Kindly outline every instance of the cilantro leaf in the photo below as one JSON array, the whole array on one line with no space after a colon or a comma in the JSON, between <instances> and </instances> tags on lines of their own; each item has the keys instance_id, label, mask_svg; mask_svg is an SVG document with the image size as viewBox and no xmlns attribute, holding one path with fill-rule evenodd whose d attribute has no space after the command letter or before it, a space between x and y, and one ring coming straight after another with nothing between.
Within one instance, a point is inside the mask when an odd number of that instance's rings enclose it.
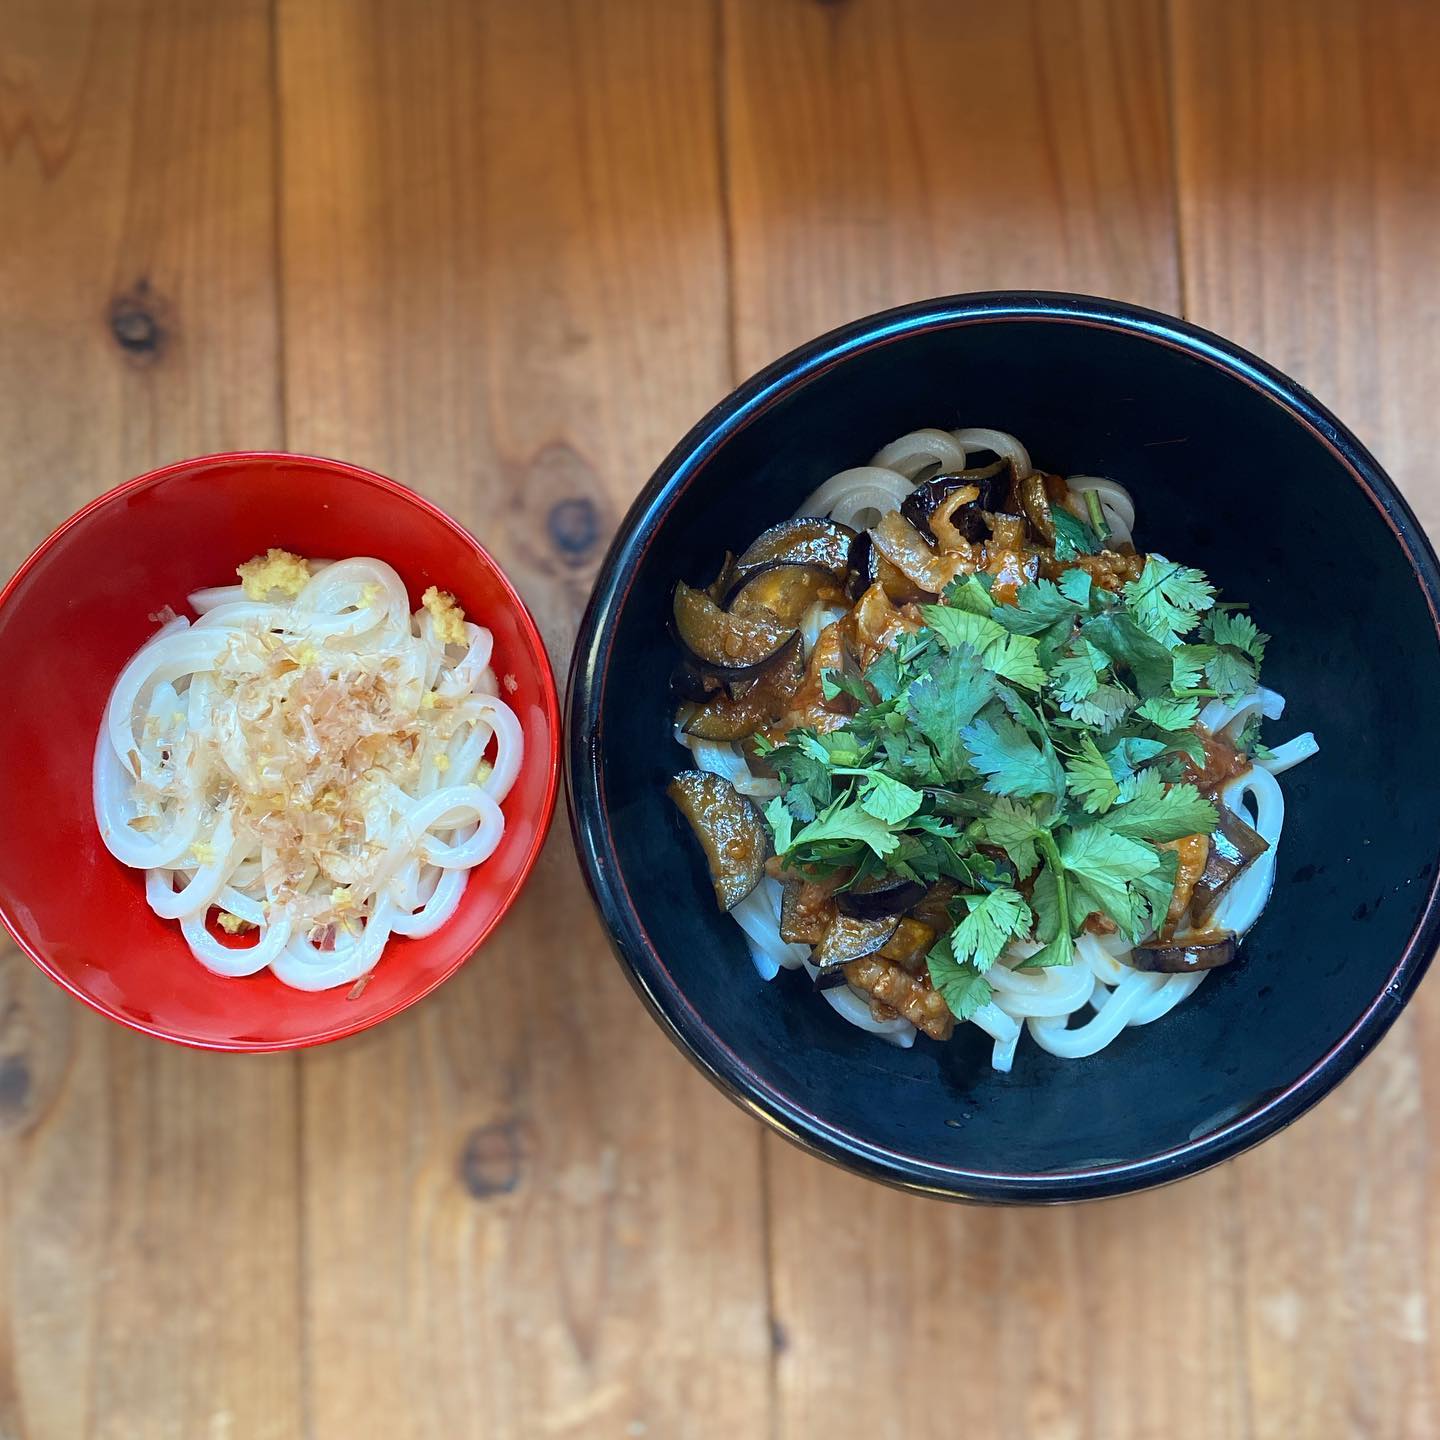
<instances>
[{"instance_id":1,"label":"cilantro leaf","mask_svg":"<svg viewBox=\"0 0 1440 1440\"><path fill-rule=\"evenodd\" d=\"M992 1001L993 993L988 983L972 963L956 961L949 935L945 935L937 942L927 956L927 966L933 987L939 992L954 1015L962 1023L971 1019L976 1012Z\"/></svg>"},{"instance_id":2,"label":"cilantro leaf","mask_svg":"<svg viewBox=\"0 0 1440 1440\"><path fill-rule=\"evenodd\" d=\"M1042 946L1041 950L1029 957L1021 968L1028 969L1049 968L1071 964L1074 960L1074 941L1070 935L1057 930L1056 934Z\"/></svg>"},{"instance_id":3,"label":"cilantro leaf","mask_svg":"<svg viewBox=\"0 0 1440 1440\"><path fill-rule=\"evenodd\" d=\"M1008 633L997 621L989 616L939 605L921 606L927 625L940 636L948 650L967 645L978 654L986 668L1012 682L1037 690L1046 677L1036 661L1037 644L1032 638Z\"/></svg>"},{"instance_id":4,"label":"cilantro leaf","mask_svg":"<svg viewBox=\"0 0 1440 1440\"><path fill-rule=\"evenodd\" d=\"M1101 755L1093 739L1087 733L1081 737L1080 752L1066 764L1067 786L1070 792L1080 800L1087 814L1100 814L1114 804L1120 793L1120 788L1105 757Z\"/></svg>"},{"instance_id":5,"label":"cilantro leaf","mask_svg":"<svg viewBox=\"0 0 1440 1440\"><path fill-rule=\"evenodd\" d=\"M872 769L866 773L860 804L867 813L890 824L898 824L907 820L919 810L924 800L922 793L877 769Z\"/></svg>"},{"instance_id":6,"label":"cilantro leaf","mask_svg":"<svg viewBox=\"0 0 1440 1440\"><path fill-rule=\"evenodd\" d=\"M1062 929L1057 880L1055 872L1048 864L1037 873L1030 900L1031 907L1036 918L1035 937L1045 943L1053 941ZM1067 926L1065 938L1069 939Z\"/></svg>"},{"instance_id":7,"label":"cilantro leaf","mask_svg":"<svg viewBox=\"0 0 1440 1440\"><path fill-rule=\"evenodd\" d=\"M827 701L831 701L843 693L857 700L864 706L869 706L872 702L871 694L860 677L840 670L824 670L821 675L821 686L823 698Z\"/></svg>"},{"instance_id":8,"label":"cilantro leaf","mask_svg":"<svg viewBox=\"0 0 1440 1440\"><path fill-rule=\"evenodd\" d=\"M1160 863L1156 852L1147 846L1118 833L1110 827L1108 815L1106 824L1089 824L1068 830L1059 841L1059 852L1064 868L1078 876L1103 911L1132 938L1139 939L1144 899L1129 888L1130 882L1154 872Z\"/></svg>"},{"instance_id":9,"label":"cilantro leaf","mask_svg":"<svg viewBox=\"0 0 1440 1440\"><path fill-rule=\"evenodd\" d=\"M1257 710L1248 717L1235 740L1236 748L1242 752L1256 759L1267 759L1272 753L1269 747L1264 744L1260 737L1263 724L1263 716Z\"/></svg>"},{"instance_id":10,"label":"cilantro leaf","mask_svg":"<svg viewBox=\"0 0 1440 1440\"><path fill-rule=\"evenodd\" d=\"M1178 873L1179 853L1174 850L1166 850L1159 853L1159 864L1155 872L1136 878L1134 887L1147 906L1148 915L1142 922L1147 929L1156 928L1165 920L1171 901Z\"/></svg>"},{"instance_id":11,"label":"cilantro leaf","mask_svg":"<svg viewBox=\"0 0 1440 1440\"><path fill-rule=\"evenodd\" d=\"M1029 878L1039 863L1035 840L1040 828L1034 810L1007 797L996 799L989 814L975 823L975 833L985 840L1003 849L1021 879Z\"/></svg>"},{"instance_id":12,"label":"cilantro leaf","mask_svg":"<svg viewBox=\"0 0 1440 1440\"><path fill-rule=\"evenodd\" d=\"M1259 630L1250 617L1242 612L1233 610L1215 610L1208 619L1207 631L1213 644L1235 647L1249 657L1258 666L1263 662L1265 649L1270 637Z\"/></svg>"},{"instance_id":13,"label":"cilantro leaf","mask_svg":"<svg viewBox=\"0 0 1440 1440\"><path fill-rule=\"evenodd\" d=\"M1206 678L1222 698L1229 700L1248 694L1255 689L1258 679L1258 673L1255 665L1249 657L1228 647L1222 647L1213 659L1205 665Z\"/></svg>"},{"instance_id":14,"label":"cilantro leaf","mask_svg":"<svg viewBox=\"0 0 1440 1440\"><path fill-rule=\"evenodd\" d=\"M992 614L995 621L1013 633L1025 635L1037 635L1058 621L1071 620L1079 613L1079 605L1054 583L1047 580L1038 580L1032 583L1021 586L1014 604L996 607Z\"/></svg>"},{"instance_id":15,"label":"cilantro leaf","mask_svg":"<svg viewBox=\"0 0 1440 1440\"><path fill-rule=\"evenodd\" d=\"M894 647L883 651L874 659L865 672L865 680L882 703L893 701L901 687L901 667L898 652Z\"/></svg>"},{"instance_id":16,"label":"cilantro leaf","mask_svg":"<svg viewBox=\"0 0 1440 1440\"><path fill-rule=\"evenodd\" d=\"M1060 657L1051 668L1049 685L1056 693L1062 706L1071 706L1093 695L1100 683L1100 676L1108 667L1108 657L1087 640L1080 638L1070 652Z\"/></svg>"},{"instance_id":17,"label":"cilantro leaf","mask_svg":"<svg viewBox=\"0 0 1440 1440\"><path fill-rule=\"evenodd\" d=\"M764 818L773 833L775 850L779 854L783 855L791 849L793 844L793 824L791 812L783 795L778 795L769 802L764 811Z\"/></svg>"},{"instance_id":18,"label":"cilantro leaf","mask_svg":"<svg viewBox=\"0 0 1440 1440\"><path fill-rule=\"evenodd\" d=\"M1062 701L1062 707L1075 721L1095 728L1103 735L1114 729L1127 713L1134 698L1129 692L1117 686L1101 685L1088 698L1067 704Z\"/></svg>"},{"instance_id":19,"label":"cilantro leaf","mask_svg":"<svg viewBox=\"0 0 1440 1440\"><path fill-rule=\"evenodd\" d=\"M843 796L795 834L791 844L782 851L777 842L777 852L783 854L808 848L822 842L850 841L863 843L877 856L883 859L897 847L898 839L888 824Z\"/></svg>"},{"instance_id":20,"label":"cilantro leaf","mask_svg":"<svg viewBox=\"0 0 1440 1440\"><path fill-rule=\"evenodd\" d=\"M827 753L822 759L792 742L764 751L766 760L776 769L787 789L787 798L798 793L809 798L809 814L793 808L796 818L803 820L813 819L816 813L831 802L832 783Z\"/></svg>"},{"instance_id":21,"label":"cilantro leaf","mask_svg":"<svg viewBox=\"0 0 1440 1440\"><path fill-rule=\"evenodd\" d=\"M962 740L972 763L986 777L985 788L997 795L1025 796L1048 795L1058 798L1063 794L1064 778L1055 755L1042 750L1024 727L1004 714L992 719L982 715L962 731Z\"/></svg>"},{"instance_id":22,"label":"cilantro leaf","mask_svg":"<svg viewBox=\"0 0 1440 1440\"><path fill-rule=\"evenodd\" d=\"M942 779L956 779L969 769L960 733L995 693L995 679L970 652L959 650L937 658L929 675L911 684L907 698L909 712L921 732L934 748Z\"/></svg>"},{"instance_id":23,"label":"cilantro leaf","mask_svg":"<svg viewBox=\"0 0 1440 1440\"><path fill-rule=\"evenodd\" d=\"M1215 657L1216 651L1214 646L1203 644L1179 644L1171 651L1173 670L1171 683L1174 691L1180 692L1198 687L1205 664Z\"/></svg>"},{"instance_id":24,"label":"cilantro leaf","mask_svg":"<svg viewBox=\"0 0 1440 1440\"><path fill-rule=\"evenodd\" d=\"M1162 730L1182 730L1194 725L1199 713L1199 702L1195 699L1177 699L1160 696L1152 696L1141 703L1136 713Z\"/></svg>"},{"instance_id":25,"label":"cilantro leaf","mask_svg":"<svg viewBox=\"0 0 1440 1440\"><path fill-rule=\"evenodd\" d=\"M1102 548L1099 537L1091 526L1078 518L1061 505L1052 505L1051 516L1055 532L1054 550L1055 558L1061 561L1073 559L1080 554L1098 554Z\"/></svg>"},{"instance_id":26,"label":"cilantro leaf","mask_svg":"<svg viewBox=\"0 0 1440 1440\"><path fill-rule=\"evenodd\" d=\"M1067 569L1061 576L1058 585L1061 593L1083 610L1088 610L1091 603L1093 584L1092 578L1086 570L1079 568Z\"/></svg>"},{"instance_id":27,"label":"cilantro leaf","mask_svg":"<svg viewBox=\"0 0 1440 1440\"><path fill-rule=\"evenodd\" d=\"M960 962L970 961L981 974L991 967L1010 939L1025 935L1033 923L1030 909L1019 892L1011 888L1001 888L984 895L967 897L967 913L950 937L953 956Z\"/></svg>"},{"instance_id":28,"label":"cilantro leaf","mask_svg":"<svg viewBox=\"0 0 1440 1440\"><path fill-rule=\"evenodd\" d=\"M944 606L980 615L989 615L997 606L991 595L989 585L992 577L982 573L959 576L947 586L942 597Z\"/></svg>"},{"instance_id":29,"label":"cilantro leaf","mask_svg":"<svg viewBox=\"0 0 1440 1440\"><path fill-rule=\"evenodd\" d=\"M1141 693L1147 695L1168 692L1172 681L1173 665L1169 648L1142 629L1130 616L1117 612L1095 616L1084 624L1082 634L1115 664L1124 667L1133 675Z\"/></svg>"},{"instance_id":30,"label":"cilantro leaf","mask_svg":"<svg viewBox=\"0 0 1440 1440\"><path fill-rule=\"evenodd\" d=\"M1214 804L1201 795L1193 784L1178 784L1166 788L1158 775L1147 770L1121 783L1117 802L1106 818L1106 824L1115 834L1154 843L1176 840L1188 835L1213 832L1219 820Z\"/></svg>"},{"instance_id":31,"label":"cilantro leaf","mask_svg":"<svg viewBox=\"0 0 1440 1440\"><path fill-rule=\"evenodd\" d=\"M1163 754L1168 749L1166 742L1147 737L1125 735L1118 737L1106 750L1107 761L1118 782L1131 778L1141 766Z\"/></svg>"},{"instance_id":32,"label":"cilantro leaf","mask_svg":"<svg viewBox=\"0 0 1440 1440\"><path fill-rule=\"evenodd\" d=\"M1199 623L1200 613L1211 608L1214 602L1215 590L1202 572L1153 554L1147 558L1140 579L1126 583L1124 592L1128 609L1144 631L1167 647L1173 646Z\"/></svg>"}]
</instances>

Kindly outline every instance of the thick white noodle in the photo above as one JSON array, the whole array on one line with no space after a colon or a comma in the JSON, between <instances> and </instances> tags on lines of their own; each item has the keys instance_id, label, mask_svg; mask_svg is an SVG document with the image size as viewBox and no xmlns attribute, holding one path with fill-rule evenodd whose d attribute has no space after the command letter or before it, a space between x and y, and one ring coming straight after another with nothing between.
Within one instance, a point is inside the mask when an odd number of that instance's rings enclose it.
<instances>
[{"instance_id":1,"label":"thick white noodle","mask_svg":"<svg viewBox=\"0 0 1440 1440\"><path fill-rule=\"evenodd\" d=\"M1018 479L1026 479L1034 470L1028 450L1016 437L1006 432L985 428L966 428L952 431L952 437L967 451L986 450L1012 462Z\"/></svg>"},{"instance_id":2,"label":"thick white noodle","mask_svg":"<svg viewBox=\"0 0 1440 1440\"><path fill-rule=\"evenodd\" d=\"M943 430L927 428L910 432L882 448L871 460L870 465L895 471L913 484L921 473L938 465L944 471L962 471L966 465L966 450L954 435Z\"/></svg>"},{"instance_id":3,"label":"thick white noodle","mask_svg":"<svg viewBox=\"0 0 1440 1440\"><path fill-rule=\"evenodd\" d=\"M1072 964L1030 972L1018 967L1040 947L1031 941L1014 943L988 973L994 997L970 1021L993 1038L992 1067L1009 1071L1022 1031L1027 1028L1038 1046L1062 1058L1077 1058L1097 1053L1128 1027L1153 1023L1195 993L1209 972L1169 975L1136 971L1125 963L1131 948L1123 937L1084 934L1077 939ZM1010 460L1021 479L1033 472L1030 454L1017 438L1003 431L968 427L951 431L923 429L908 433L877 452L869 465L837 472L808 496L796 516L826 516L856 528L868 528L886 510L897 508L927 468L965 469L970 452L986 450ZM1268 840L1270 848L1229 888L1211 921L1242 936L1258 919L1273 885L1284 812L1283 796L1274 776L1319 752L1314 736L1307 732L1280 746L1223 789L1221 799ZM806 946L787 946L779 936L779 886L769 879L734 910L757 970L768 981L805 951L804 968L815 977ZM740 793L761 799L780 793L777 782L753 774L738 746L694 739L675 726L675 739L691 751L697 766L727 778ZM1095 491L1115 543L1131 541L1137 510L1126 487L1106 477L1075 475L1065 482L1077 497ZM1262 687L1232 702L1211 701L1199 715L1200 726L1234 736L1254 713L1278 720L1286 702L1278 693ZM871 1014L868 997L844 984L821 992L834 1010L851 1023L898 1045L912 1046L917 1030L903 1017L877 1022ZM822 629L845 612L816 602L801 620L802 647L808 658Z\"/></svg>"},{"instance_id":4,"label":"thick white noodle","mask_svg":"<svg viewBox=\"0 0 1440 1440\"><path fill-rule=\"evenodd\" d=\"M196 959L218 975L249 975L268 967L286 984L311 991L351 983L375 966L391 934L427 936L455 915L470 870L493 854L504 833L503 803L523 761L524 735L517 716L496 694L490 631L466 621L464 650L442 644L428 609L411 615L406 587L391 566L363 557L312 565L312 579L290 604L255 603L236 584L198 590L189 597L198 619L172 618L131 658L116 681L97 738L93 775L94 804L102 839L118 860L145 871L146 898L159 916L177 921ZM330 880L312 872L307 883L325 893L348 866L359 889L351 923L334 925L334 948L319 948L284 910L271 883L277 866L239 805L210 802L206 795L226 789L249 764L240 717L218 699L213 673L223 657L256 653L254 636L268 632L290 647L315 646L327 662L393 661L394 694L418 708L427 688L449 706L454 725L443 742L424 732L414 794L377 771L367 778L365 832L370 862L334 857ZM217 907L256 927L252 945L226 945L208 930L206 917Z\"/></svg>"},{"instance_id":5,"label":"thick white noodle","mask_svg":"<svg viewBox=\"0 0 1440 1440\"><path fill-rule=\"evenodd\" d=\"M796 516L824 516L855 529L866 529L887 512L897 508L914 487L911 481L894 470L868 465L843 471L833 476L814 491L799 507Z\"/></svg>"},{"instance_id":6,"label":"thick white noodle","mask_svg":"<svg viewBox=\"0 0 1440 1440\"><path fill-rule=\"evenodd\" d=\"M1312 732L1304 732L1272 750L1268 756L1257 761L1257 765L1273 775L1278 775L1318 753L1319 747Z\"/></svg>"}]
</instances>

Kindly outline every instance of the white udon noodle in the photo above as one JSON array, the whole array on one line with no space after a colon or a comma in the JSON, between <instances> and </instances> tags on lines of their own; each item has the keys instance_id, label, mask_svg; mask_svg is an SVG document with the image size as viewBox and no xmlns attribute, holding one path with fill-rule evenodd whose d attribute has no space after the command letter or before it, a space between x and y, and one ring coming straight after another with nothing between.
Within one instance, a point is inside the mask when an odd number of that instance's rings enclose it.
<instances>
[{"instance_id":1,"label":"white udon noodle","mask_svg":"<svg viewBox=\"0 0 1440 1440\"><path fill-rule=\"evenodd\" d=\"M373 969L391 936L430 935L452 917L461 901L469 870L491 856L504 834L502 803L518 775L525 747L520 722L497 693L490 631L467 620L465 646L442 644L429 610L411 613L405 586L393 568L377 559L356 558L320 566L294 600L279 604L255 602L237 585L197 591L188 598L199 618L172 617L128 662L112 691L98 737L94 765L94 804L104 844L120 862L146 871L146 898L160 916L177 921L196 959L216 974L242 977L269 967L282 983L313 992L352 983ZM320 948L277 898L274 872L242 805L205 798L217 779L221 792L233 792L235 777L221 769L226 734L244 722L215 695L214 667L231 640L276 635L287 645L313 644L328 672L398 660L397 691L413 698L418 718L437 712L420 704L427 691L444 703L455 727L447 735L421 723L417 763L400 784L390 772L372 771L362 777L366 857L350 889L349 922L334 926L334 948ZM224 946L206 927L210 909L219 908L259 928L253 946ZM139 830L134 767L146 778L167 777L172 794ZM321 894L336 882L315 872L307 884Z\"/></svg>"},{"instance_id":2,"label":"white udon noodle","mask_svg":"<svg viewBox=\"0 0 1440 1440\"><path fill-rule=\"evenodd\" d=\"M1072 964L1032 972L1018 968L1041 947L1033 941L1013 942L987 974L994 996L970 1021L993 1039L992 1064L996 1070L1009 1071L1024 1028L1041 1048L1065 1059L1097 1054L1125 1029L1158 1021L1197 990L1209 972L1167 975L1131 969L1125 962L1132 949L1124 937L1082 934L1075 942ZM1002 431L972 428L955 430L923 429L908 433L876 453L869 465L838 472L815 490L798 509L797 516L824 516L859 529L873 525L884 511L896 508L928 469L963 470L970 453L984 449L1011 461L1021 479L1033 472L1029 453L1016 438ZM1220 801L1259 832L1270 847L1229 887L1210 920L1241 937L1255 924L1272 891L1285 801L1275 776L1319 751L1313 734L1307 732L1278 747L1220 790ZM781 885L769 876L730 912L741 927L756 971L768 982L783 969L805 968L814 979L809 946L785 943L779 933ZM780 792L778 781L754 775L738 745L690 738L677 724L674 734L701 769L723 776L742 794L763 802ZM918 1032L905 1017L876 1020L865 993L844 984L819 992L841 1018L896 1045L911 1047ZM1105 477L1072 476L1066 481L1073 494L1095 493L1113 540L1130 541L1135 521L1134 500L1121 484ZM1211 702L1198 720L1209 732L1235 735L1254 712L1278 720L1286 702L1275 692L1262 687L1234 703ZM817 603L801 621L802 645L807 657L822 629L846 612Z\"/></svg>"}]
</instances>

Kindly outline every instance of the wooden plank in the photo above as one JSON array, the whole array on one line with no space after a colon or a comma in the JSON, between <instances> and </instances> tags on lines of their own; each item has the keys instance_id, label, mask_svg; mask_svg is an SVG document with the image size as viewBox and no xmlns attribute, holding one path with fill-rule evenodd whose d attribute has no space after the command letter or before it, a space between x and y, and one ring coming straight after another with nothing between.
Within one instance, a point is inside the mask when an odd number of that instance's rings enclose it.
<instances>
[{"instance_id":1,"label":"wooden plank","mask_svg":"<svg viewBox=\"0 0 1440 1440\"><path fill-rule=\"evenodd\" d=\"M745 373L835 323L890 305L950 292L1011 286L1099 292L1173 309L1177 296L1161 16L1150 0L1066 0L999 5L941 0L850 0L765 6L727 0L727 153L735 256L738 359ZM1006 98L986 101L987 77L995 77Z\"/></svg>"},{"instance_id":2,"label":"wooden plank","mask_svg":"<svg viewBox=\"0 0 1440 1440\"><path fill-rule=\"evenodd\" d=\"M1163 14L1145 3L747 5L740 0L726 7L728 148L739 364L747 371L830 325L872 309L946 291L1015 287L1091 290L1173 310L1178 301ZM772 1140L769 1150L780 1435L948 1436L962 1413L966 1430L1017 1437L1227 1436L1243 1433L1244 1374L1236 1368L1237 1320L1228 1292L1237 1253L1226 1204L1234 1181L1215 1174L1168 1193L1061 1212L979 1213L897 1195L839 1174ZM1157 1367L1137 1355L1132 1337L1185 1334L1187 1343ZM987 104L972 81L1003 76L1004 100ZM836 1336L858 1346L852 1364L837 1359Z\"/></svg>"},{"instance_id":3,"label":"wooden plank","mask_svg":"<svg viewBox=\"0 0 1440 1440\"><path fill-rule=\"evenodd\" d=\"M440 500L490 544L534 605L556 661L563 661L605 539L631 495L676 436L728 387L712 11L704 4L433 3L355 6L344 0L288 0L281 8L286 326L292 444L372 463ZM712 1093L657 1034L607 956L564 835L556 833L520 908L479 958L424 1006L368 1037L305 1058L308 1412L318 1435L765 1435L768 1346L757 1129Z\"/></svg>"},{"instance_id":4,"label":"wooden plank","mask_svg":"<svg viewBox=\"0 0 1440 1440\"><path fill-rule=\"evenodd\" d=\"M1187 307L1194 318L1252 347L1310 387L1372 446L1435 534L1440 533L1440 490L1433 459L1440 441L1434 398L1440 380L1440 278L1435 237L1436 155L1440 153L1440 102L1429 70L1440 47L1440 10L1406 0L1203 4L1179 0L1173 34ZM1236 1168L1243 1254L1241 1294L1255 1436L1433 1435L1440 1415L1433 1294L1436 1280L1433 1153L1440 1130L1426 1096L1435 1093L1440 997L1428 987L1374 1057L1325 1105Z\"/></svg>"},{"instance_id":5,"label":"wooden plank","mask_svg":"<svg viewBox=\"0 0 1440 1440\"><path fill-rule=\"evenodd\" d=\"M57 520L105 487L166 460L211 449L279 443L269 22L265 3L95 6L61 0L8 5L0 19L0 284L7 320L0 356L1 568L8 572ZM299 1407L295 1062L283 1057L248 1062L196 1054L131 1035L80 1008L9 947L0 972L0 1239L6 1296L0 1376L0 1433L30 1437L289 1437Z\"/></svg>"}]
</instances>

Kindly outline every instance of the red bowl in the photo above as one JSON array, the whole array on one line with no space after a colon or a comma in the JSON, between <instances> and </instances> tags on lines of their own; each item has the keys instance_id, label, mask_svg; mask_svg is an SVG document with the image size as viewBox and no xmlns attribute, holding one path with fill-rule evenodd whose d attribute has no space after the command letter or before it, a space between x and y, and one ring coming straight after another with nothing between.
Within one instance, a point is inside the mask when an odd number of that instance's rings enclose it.
<instances>
[{"instance_id":1,"label":"red bowl","mask_svg":"<svg viewBox=\"0 0 1440 1440\"><path fill-rule=\"evenodd\" d=\"M553 675L535 623L504 574L473 536L429 502L390 479L342 462L284 454L239 452L180 462L127 482L87 505L47 538L0 593L0 745L7 781L0 789L0 920L41 969L92 1008L138 1031L209 1050L268 1051L306 1046L351 1035L403 1010L447 979L486 938L515 899L536 860L553 814L558 774L559 716ZM506 697L525 729L526 745L520 776L503 805L506 829L497 851L471 873L458 914L431 937L392 940L358 998L348 998L348 988L309 994L286 987L268 971L246 978L216 977L193 957L176 924L156 917L144 899L144 874L116 862L100 841L92 806L91 757L103 709L119 670L156 628L148 617L169 603L182 612L189 591L226 582L238 563L274 544L308 556L378 556L401 573L414 605L430 583L452 591L470 616L493 630L495 674L513 675L517 688Z\"/></svg>"}]
</instances>

